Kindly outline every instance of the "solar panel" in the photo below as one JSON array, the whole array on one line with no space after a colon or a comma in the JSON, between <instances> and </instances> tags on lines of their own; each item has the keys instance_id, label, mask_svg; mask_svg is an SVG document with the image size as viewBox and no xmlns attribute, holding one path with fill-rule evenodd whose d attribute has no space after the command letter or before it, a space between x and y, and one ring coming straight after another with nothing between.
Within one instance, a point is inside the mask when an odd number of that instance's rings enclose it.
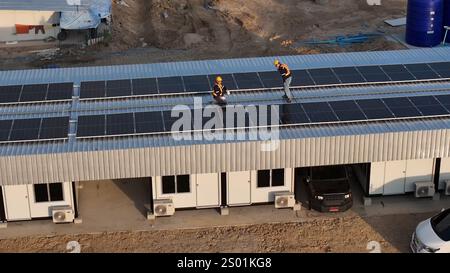
<instances>
[{"instance_id":1,"label":"solar panel","mask_svg":"<svg viewBox=\"0 0 450 273\"><path fill-rule=\"evenodd\" d=\"M415 117L422 116L422 115L418 110L408 99L409 98L385 98L383 100L395 116L396 117Z\"/></svg>"},{"instance_id":2,"label":"solar panel","mask_svg":"<svg viewBox=\"0 0 450 273\"><path fill-rule=\"evenodd\" d=\"M78 137L101 136L105 135L106 131L106 120L105 115L92 115L90 116L79 116L78 118L77 131L77 135Z\"/></svg>"},{"instance_id":3,"label":"solar panel","mask_svg":"<svg viewBox=\"0 0 450 273\"><path fill-rule=\"evenodd\" d=\"M41 122L42 118L38 118L36 119L18 119L13 121L13 126L10 135L9 141L13 141L32 140L38 139Z\"/></svg>"},{"instance_id":4,"label":"solar panel","mask_svg":"<svg viewBox=\"0 0 450 273\"><path fill-rule=\"evenodd\" d=\"M420 96L416 97L409 97L409 98L412 102L419 110L423 115L433 116L434 115L445 115L449 114L449 113L446 108L444 108L434 96Z\"/></svg>"},{"instance_id":5,"label":"solar panel","mask_svg":"<svg viewBox=\"0 0 450 273\"><path fill-rule=\"evenodd\" d=\"M82 82L80 88L80 99L97 98L101 98L105 97L106 93L106 85L105 81L93 81L89 82Z\"/></svg>"},{"instance_id":6,"label":"solar panel","mask_svg":"<svg viewBox=\"0 0 450 273\"><path fill-rule=\"evenodd\" d=\"M385 82L390 81L390 79L379 66L360 66L355 68L357 68L357 69L361 74L367 82Z\"/></svg>"},{"instance_id":7,"label":"solar panel","mask_svg":"<svg viewBox=\"0 0 450 273\"><path fill-rule=\"evenodd\" d=\"M352 101L336 101L330 102L330 105L338 117L340 121L348 121L361 120L365 120L366 118L362 111L359 108L355 101L351 100Z\"/></svg>"},{"instance_id":8,"label":"solar panel","mask_svg":"<svg viewBox=\"0 0 450 273\"><path fill-rule=\"evenodd\" d=\"M330 68L322 68L320 69L310 69L308 70L316 85L320 85L339 84L340 82L339 80Z\"/></svg>"},{"instance_id":9,"label":"solar panel","mask_svg":"<svg viewBox=\"0 0 450 273\"><path fill-rule=\"evenodd\" d=\"M185 126L190 126L191 130L193 127L193 115L192 110L182 110L184 111L177 112L167 111L163 111L163 117L164 127L166 132L175 131L185 131L187 127ZM186 117L187 123L182 125L184 126L179 128L177 127L173 128L175 121L178 125L182 121L176 122L182 118L182 117ZM173 112L174 116L171 116Z\"/></svg>"},{"instance_id":10,"label":"solar panel","mask_svg":"<svg viewBox=\"0 0 450 273\"><path fill-rule=\"evenodd\" d=\"M19 101L21 102L25 102L42 101L46 100L47 91L48 89L48 85L46 84L35 84L31 85L24 85L21 94Z\"/></svg>"},{"instance_id":11,"label":"solar panel","mask_svg":"<svg viewBox=\"0 0 450 273\"><path fill-rule=\"evenodd\" d=\"M121 114L114 114L106 115L106 135L121 135L134 134L135 130L134 121L134 117L133 113L125 113Z\"/></svg>"},{"instance_id":12,"label":"solar panel","mask_svg":"<svg viewBox=\"0 0 450 273\"><path fill-rule=\"evenodd\" d=\"M164 126L162 118L162 114L159 110L155 112L139 112L135 113L136 134L137 133L147 133L164 132Z\"/></svg>"},{"instance_id":13,"label":"solar panel","mask_svg":"<svg viewBox=\"0 0 450 273\"><path fill-rule=\"evenodd\" d=\"M112 97L131 96L132 94L131 81L129 80L114 80L112 81L107 81L106 84L106 97Z\"/></svg>"},{"instance_id":14,"label":"solar panel","mask_svg":"<svg viewBox=\"0 0 450 273\"><path fill-rule=\"evenodd\" d=\"M54 139L65 138L68 136L69 124L69 117L57 117L55 118L46 118L42 119L41 127L39 135L39 139Z\"/></svg>"},{"instance_id":15,"label":"solar panel","mask_svg":"<svg viewBox=\"0 0 450 273\"><path fill-rule=\"evenodd\" d=\"M20 97L21 89L22 91L22 86L18 85L20 86L0 86L0 104L3 103L11 103L18 102Z\"/></svg>"},{"instance_id":16,"label":"solar panel","mask_svg":"<svg viewBox=\"0 0 450 273\"><path fill-rule=\"evenodd\" d=\"M6 141L9 139L9 135L11 130L12 124L12 120L0 120L0 141Z\"/></svg>"},{"instance_id":17,"label":"solar panel","mask_svg":"<svg viewBox=\"0 0 450 273\"><path fill-rule=\"evenodd\" d=\"M267 72L259 72L259 75L262 81L265 88L273 88L282 87L283 85L282 77L281 76L279 72L275 71L271 71Z\"/></svg>"},{"instance_id":18,"label":"solar panel","mask_svg":"<svg viewBox=\"0 0 450 273\"><path fill-rule=\"evenodd\" d=\"M47 96L47 100L69 100L72 98L73 92L73 83L52 83L54 84L49 84L48 89Z\"/></svg>"},{"instance_id":19,"label":"solar panel","mask_svg":"<svg viewBox=\"0 0 450 273\"><path fill-rule=\"evenodd\" d=\"M311 86L315 85L314 81L313 80L307 71L308 70L293 70L292 72L291 70L292 76L292 81L291 85L294 86Z\"/></svg>"},{"instance_id":20,"label":"solar panel","mask_svg":"<svg viewBox=\"0 0 450 273\"><path fill-rule=\"evenodd\" d=\"M305 123L309 123L310 121L308 117L302 107L300 103L295 103L293 104L285 104L280 106L280 115L281 123L284 124L292 124Z\"/></svg>"},{"instance_id":21,"label":"solar panel","mask_svg":"<svg viewBox=\"0 0 450 273\"><path fill-rule=\"evenodd\" d=\"M333 68L334 73L336 74L339 79L341 83L361 83L366 81L355 67L339 67L337 68Z\"/></svg>"},{"instance_id":22,"label":"solar panel","mask_svg":"<svg viewBox=\"0 0 450 273\"><path fill-rule=\"evenodd\" d=\"M362 100L357 100L355 101L362 110L365 115L368 119L378 119L393 118L394 116L392 113L386 106L381 99L366 99Z\"/></svg>"},{"instance_id":23,"label":"solar panel","mask_svg":"<svg viewBox=\"0 0 450 273\"><path fill-rule=\"evenodd\" d=\"M263 88L263 84L261 82L257 73L235 73L234 75L237 85L239 89L254 89Z\"/></svg>"},{"instance_id":24,"label":"solar panel","mask_svg":"<svg viewBox=\"0 0 450 273\"><path fill-rule=\"evenodd\" d=\"M208 75L209 80L211 85L211 89L215 84L215 80L217 76L219 76L223 79L223 83L227 88L229 90L234 90L238 89L238 88L235 82L234 78L232 74L222 74L220 75Z\"/></svg>"},{"instance_id":25,"label":"solar panel","mask_svg":"<svg viewBox=\"0 0 450 273\"><path fill-rule=\"evenodd\" d=\"M143 79L133 79L132 81L133 95L139 96L144 95L151 95L158 94L157 78L145 78Z\"/></svg>"},{"instance_id":26,"label":"solar panel","mask_svg":"<svg viewBox=\"0 0 450 273\"><path fill-rule=\"evenodd\" d=\"M186 92L210 92L212 89L209 83L209 78L205 75L201 75L203 76L187 76L183 77L183 80L186 88Z\"/></svg>"},{"instance_id":27,"label":"solar panel","mask_svg":"<svg viewBox=\"0 0 450 273\"><path fill-rule=\"evenodd\" d=\"M329 122L338 121L337 117L333 112L331 108L327 102L314 102L312 103L303 103L302 106L312 123L313 122Z\"/></svg>"},{"instance_id":28,"label":"solar panel","mask_svg":"<svg viewBox=\"0 0 450 273\"><path fill-rule=\"evenodd\" d=\"M441 76L439 77L446 78L450 78L450 63L448 62L441 62L439 63L430 63L429 66Z\"/></svg>"},{"instance_id":29,"label":"solar panel","mask_svg":"<svg viewBox=\"0 0 450 273\"><path fill-rule=\"evenodd\" d=\"M180 93L184 93L184 88L182 78L180 77L167 77L163 78L158 78L158 82L159 92L161 94Z\"/></svg>"},{"instance_id":30,"label":"solar panel","mask_svg":"<svg viewBox=\"0 0 450 273\"><path fill-rule=\"evenodd\" d=\"M383 65L385 66L381 66L381 67L390 78L394 81L402 81L415 80L415 77L402 65Z\"/></svg>"}]
</instances>

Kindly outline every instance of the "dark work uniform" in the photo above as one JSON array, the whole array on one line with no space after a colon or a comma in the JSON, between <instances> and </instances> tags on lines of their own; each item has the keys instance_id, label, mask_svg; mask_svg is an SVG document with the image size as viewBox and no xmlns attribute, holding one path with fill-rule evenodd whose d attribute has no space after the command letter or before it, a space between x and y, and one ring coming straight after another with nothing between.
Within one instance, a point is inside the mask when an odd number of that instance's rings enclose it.
<instances>
[{"instance_id":1,"label":"dark work uniform","mask_svg":"<svg viewBox=\"0 0 450 273\"><path fill-rule=\"evenodd\" d=\"M212 96L213 96L217 103L218 102L220 104L226 104L225 92L226 93L227 93L227 89L225 85L220 85L216 83L213 88Z\"/></svg>"}]
</instances>

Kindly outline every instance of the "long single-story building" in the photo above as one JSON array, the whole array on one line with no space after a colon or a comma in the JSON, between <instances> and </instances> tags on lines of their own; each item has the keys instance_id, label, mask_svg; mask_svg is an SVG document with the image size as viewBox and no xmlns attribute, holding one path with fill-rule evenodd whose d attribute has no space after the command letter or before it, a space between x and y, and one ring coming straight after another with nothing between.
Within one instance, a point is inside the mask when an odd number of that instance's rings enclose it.
<instances>
[{"instance_id":1,"label":"long single-story building","mask_svg":"<svg viewBox=\"0 0 450 273\"><path fill-rule=\"evenodd\" d=\"M175 209L238 206L272 202L277 192L298 192L299 177L305 168L317 166L352 165L359 180L365 196L404 194L417 191L417 181L441 191L449 186L450 171L450 47L391 51L326 54L276 57L291 67L294 79L291 87L295 100L290 105L285 102L279 76L274 70L272 57L111 66L9 71L0 71L0 221L27 220L52 216L54 209L77 210L77 183L111 179L146 178L154 204L170 204L166 212ZM230 113L236 104L249 113L254 109L261 114L269 106L272 124L244 122L240 125L208 128L205 119L208 106L212 109L210 90L216 75L221 75L231 92L225 112ZM175 109L200 116L191 128L184 127L175 133L176 118L172 115ZM270 137L262 138L262 129L266 129Z\"/></svg>"}]
</instances>

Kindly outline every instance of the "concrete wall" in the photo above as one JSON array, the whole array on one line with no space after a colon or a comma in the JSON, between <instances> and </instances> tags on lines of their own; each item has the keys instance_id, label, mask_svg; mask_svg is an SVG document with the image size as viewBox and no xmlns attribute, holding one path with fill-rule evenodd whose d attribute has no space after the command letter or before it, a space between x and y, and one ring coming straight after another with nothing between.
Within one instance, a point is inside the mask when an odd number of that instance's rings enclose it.
<instances>
[{"instance_id":1,"label":"concrete wall","mask_svg":"<svg viewBox=\"0 0 450 273\"><path fill-rule=\"evenodd\" d=\"M51 36L56 37L60 30L59 27L54 27L51 25L59 23L59 13L51 11L14 11L0 10L0 41L14 41L37 40L41 40ZM35 29L31 29L28 34L16 34L16 24L25 25L43 25L45 30L45 35L40 30L38 34L35 33Z\"/></svg>"}]
</instances>

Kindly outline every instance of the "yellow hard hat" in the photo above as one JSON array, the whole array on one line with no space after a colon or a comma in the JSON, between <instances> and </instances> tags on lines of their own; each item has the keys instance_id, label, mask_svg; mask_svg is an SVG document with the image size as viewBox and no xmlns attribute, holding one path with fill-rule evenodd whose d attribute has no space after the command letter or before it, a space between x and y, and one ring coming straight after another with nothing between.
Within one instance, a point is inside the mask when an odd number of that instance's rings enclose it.
<instances>
[{"instance_id":1,"label":"yellow hard hat","mask_svg":"<svg viewBox=\"0 0 450 273\"><path fill-rule=\"evenodd\" d=\"M274 65L276 66L280 64L280 61L277 59L274 60Z\"/></svg>"},{"instance_id":2,"label":"yellow hard hat","mask_svg":"<svg viewBox=\"0 0 450 273\"><path fill-rule=\"evenodd\" d=\"M222 77L218 76L216 78L216 82L222 82Z\"/></svg>"}]
</instances>

